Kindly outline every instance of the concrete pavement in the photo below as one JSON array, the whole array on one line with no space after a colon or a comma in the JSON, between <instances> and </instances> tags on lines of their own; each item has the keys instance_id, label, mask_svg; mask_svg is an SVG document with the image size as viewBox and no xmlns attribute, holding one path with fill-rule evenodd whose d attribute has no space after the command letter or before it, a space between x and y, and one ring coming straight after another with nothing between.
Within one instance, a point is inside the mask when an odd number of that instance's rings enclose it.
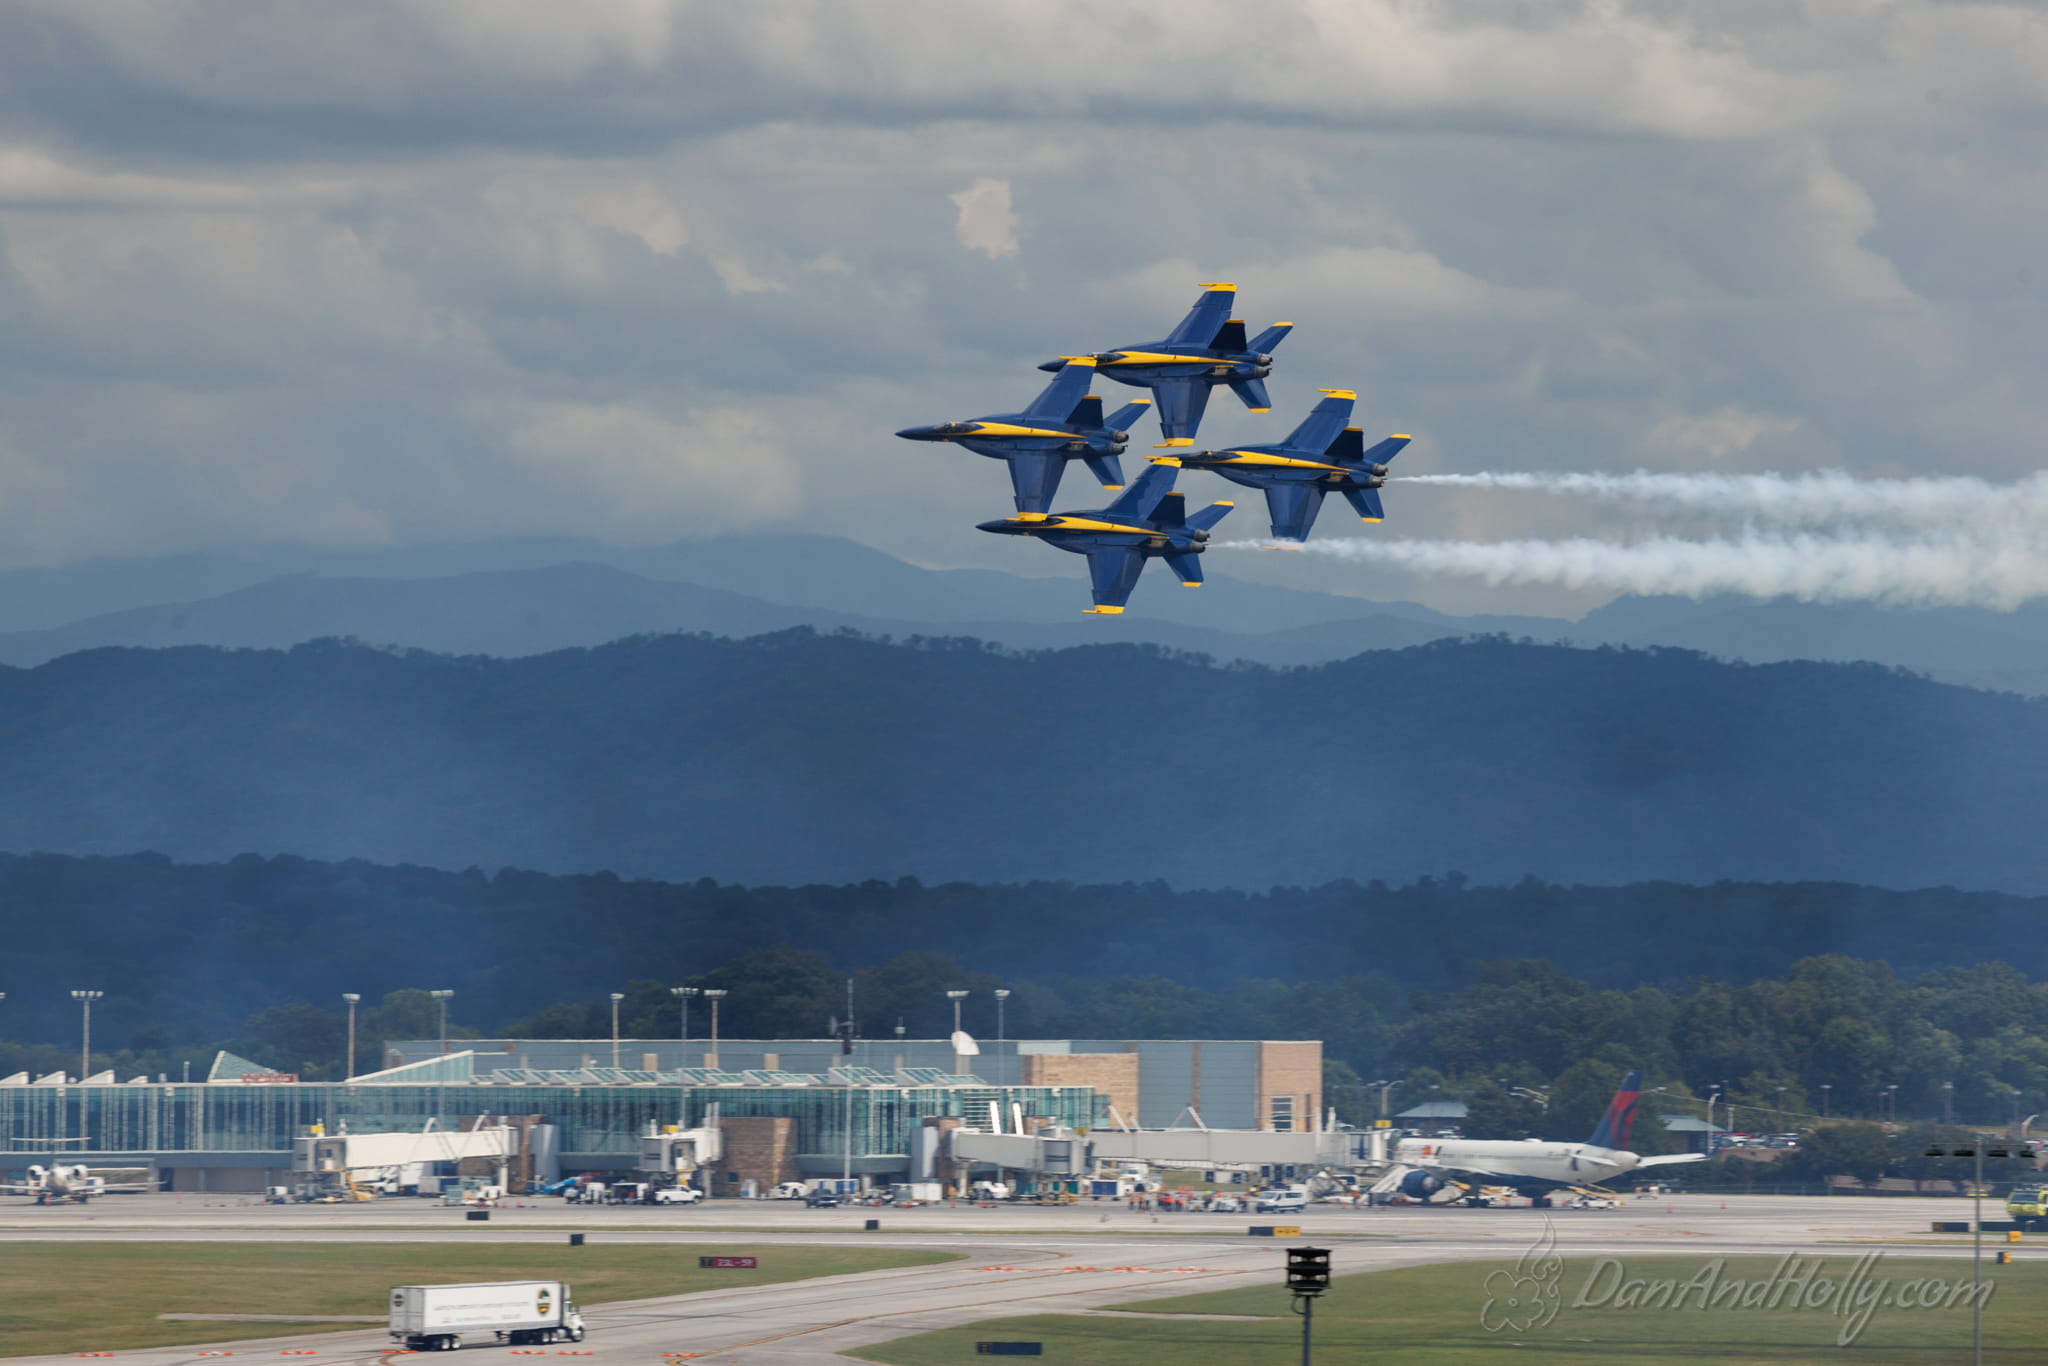
<instances>
[{"instance_id":1,"label":"concrete pavement","mask_svg":"<svg viewBox=\"0 0 2048 1366\"><path fill-rule=\"evenodd\" d=\"M742 1366L820 1366L840 1352L911 1333L1019 1314L1077 1312L1201 1290L1273 1285L1275 1313L1287 1312L1279 1281L1284 1247L1298 1241L1329 1245L1338 1274L1425 1262L1514 1260L1540 1236L1546 1211L1453 1208L1313 1209L1299 1218L1302 1239L1252 1238L1245 1229L1273 1217L1132 1213L1119 1204L1101 1206L810 1210L777 1202L719 1201L703 1207L570 1207L553 1200L494 1210L489 1222L468 1222L463 1211L401 1199L349 1206L265 1206L226 1199L149 1195L108 1198L87 1207L0 1206L0 1238L24 1241L262 1241L315 1256L323 1243L467 1241L554 1243L580 1231L592 1242L670 1243L714 1252L721 1244L887 1246L955 1252L962 1261L585 1308L592 1332L576 1354L652 1366L693 1353ZM1548 1212L1561 1256L1819 1254L1847 1260L1864 1247L1927 1236L1931 1219L1968 1219L1969 1201L1937 1199L1676 1196L1627 1201L1620 1210ZM225 1344L216 1350L264 1360L309 1352L331 1363L370 1366L389 1352L382 1332L356 1329L301 1338ZM139 1366L197 1366L203 1347L121 1351ZM1893 1255L1968 1257L1967 1241L1949 1238L1939 1247L1898 1247ZM494 1355L562 1355L558 1349L479 1348ZM66 1357L16 1359L34 1363L76 1360Z\"/></svg>"}]
</instances>

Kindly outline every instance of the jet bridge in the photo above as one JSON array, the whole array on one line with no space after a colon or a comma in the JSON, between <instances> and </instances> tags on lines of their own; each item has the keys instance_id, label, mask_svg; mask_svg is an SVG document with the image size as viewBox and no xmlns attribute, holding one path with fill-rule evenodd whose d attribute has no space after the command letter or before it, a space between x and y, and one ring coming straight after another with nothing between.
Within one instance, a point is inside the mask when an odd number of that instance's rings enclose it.
<instances>
[{"instance_id":1,"label":"jet bridge","mask_svg":"<svg viewBox=\"0 0 2048 1366\"><path fill-rule=\"evenodd\" d=\"M293 1139L293 1170L305 1185L324 1185L355 1199L369 1199L375 1193L363 1183L390 1171L467 1159L495 1159L498 1169L498 1188L505 1188L505 1168L518 1150L518 1132L509 1125L481 1125L465 1132L434 1128L431 1122L423 1131L365 1134L309 1135Z\"/></svg>"},{"instance_id":2,"label":"jet bridge","mask_svg":"<svg viewBox=\"0 0 2048 1366\"><path fill-rule=\"evenodd\" d=\"M1104 1163L1141 1162L1155 1167L1193 1169L1256 1168L1278 1166L1372 1169L1385 1163L1385 1131L1284 1132L1176 1127L1165 1129L1097 1128L1081 1133L1071 1130L1050 1130L1032 1134L955 1130L951 1136L952 1157L957 1162L1054 1175L1085 1175Z\"/></svg>"},{"instance_id":3,"label":"jet bridge","mask_svg":"<svg viewBox=\"0 0 2048 1366\"><path fill-rule=\"evenodd\" d=\"M714 1115L705 1127L687 1130L654 1126L640 1139L641 1155L638 1169L644 1173L663 1177L677 1186L690 1186L697 1171L718 1161L722 1153L721 1135Z\"/></svg>"}]
</instances>

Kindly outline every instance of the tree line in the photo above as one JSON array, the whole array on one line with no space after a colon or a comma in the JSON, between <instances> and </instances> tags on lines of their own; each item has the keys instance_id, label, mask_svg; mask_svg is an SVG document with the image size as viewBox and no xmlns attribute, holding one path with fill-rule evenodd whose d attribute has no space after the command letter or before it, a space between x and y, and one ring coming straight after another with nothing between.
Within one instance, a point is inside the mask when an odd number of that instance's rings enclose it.
<instances>
[{"instance_id":1,"label":"tree line","mask_svg":"<svg viewBox=\"0 0 2048 1366\"><path fill-rule=\"evenodd\" d=\"M1211 988L1155 976L1013 978L973 969L935 951L902 953L848 975L820 951L784 945L745 952L700 975L631 981L620 989L623 1038L675 1038L679 1028L673 985L724 988L722 1027L727 1038L817 1038L845 1013L849 978L860 1035L888 1038L900 1020L914 1036L933 1037L951 1026L947 991L966 989L969 1032L993 1035L994 987L1010 989L1004 1019L1010 1037L1320 1039L1326 1047L1326 1094L1341 1119L1362 1124L1433 1099L1465 1102L1471 1136L1585 1138L1624 1071L1643 1070L1649 1110L1697 1115L1738 1131L1775 1132L1805 1129L1821 1119L2011 1126L2048 1106L2048 985L1999 962L1901 975L1884 963L1828 954L1799 960L1782 974L1745 982L1701 979L1673 986L1597 986L1543 959L1484 963L1466 986L1430 992L1373 972L1305 982L1254 977ZM344 1011L299 1000L255 1011L237 1032L198 1046L144 1034L94 1062L122 1073L179 1075L180 1063L220 1047L311 1080L340 1076L347 1041ZM487 1021L456 1017L451 1037L608 1038L611 1001L594 994ZM384 1039L435 1037L440 1005L421 989L402 989L364 1006L357 1021L359 1071L375 1067ZM48 1040L34 1046L0 1042L0 1071L76 1069L77 1052Z\"/></svg>"},{"instance_id":2,"label":"tree line","mask_svg":"<svg viewBox=\"0 0 2048 1366\"><path fill-rule=\"evenodd\" d=\"M947 954L964 968L1042 984L1040 1000L1088 1001L1087 980L1158 978L1182 984L1236 1013L1241 981L1311 984L1371 976L1440 995L1470 985L1487 960L1555 958L1592 988L1681 990L1691 978L1741 983L1783 975L1800 959L1827 952L1892 963L1906 976L1977 961L1988 946L2022 973L2048 978L2048 942L2037 933L2048 899L1942 888L1901 891L1837 883L1563 885L1532 878L1489 886L1453 873L1402 883L1339 881L1250 892L1141 883L871 881L793 885L633 880L602 872L560 875L250 855L195 865L148 853L97 857L0 854L0 1037L52 1041L73 1037L79 1018L69 988L105 990L94 1011L95 1037L108 1047L193 1047L233 1036L253 1011L300 1001L331 1010L348 991L374 1002L402 987L453 989L451 1020L493 1033L560 1000L602 1000L633 975L679 983L750 953L794 944L824 955L837 973L874 972L900 948ZM861 1016L901 1015L913 1035L950 1029L946 1003L909 994ZM1372 1066L1363 1045L1343 1055Z\"/></svg>"}]
</instances>

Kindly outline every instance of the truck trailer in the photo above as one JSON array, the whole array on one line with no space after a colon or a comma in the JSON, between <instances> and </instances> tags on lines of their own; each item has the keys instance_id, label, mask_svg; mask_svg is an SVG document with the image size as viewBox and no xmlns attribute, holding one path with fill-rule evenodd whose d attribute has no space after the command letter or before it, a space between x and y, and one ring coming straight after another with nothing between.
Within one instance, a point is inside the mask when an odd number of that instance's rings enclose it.
<instances>
[{"instance_id":1,"label":"truck trailer","mask_svg":"<svg viewBox=\"0 0 2048 1366\"><path fill-rule=\"evenodd\" d=\"M492 1332L498 1341L520 1346L582 1340L586 1330L565 1283L553 1281L520 1281L512 1282L402 1286L391 1290L389 1333L405 1349L419 1351L460 1349L465 1334Z\"/></svg>"}]
</instances>

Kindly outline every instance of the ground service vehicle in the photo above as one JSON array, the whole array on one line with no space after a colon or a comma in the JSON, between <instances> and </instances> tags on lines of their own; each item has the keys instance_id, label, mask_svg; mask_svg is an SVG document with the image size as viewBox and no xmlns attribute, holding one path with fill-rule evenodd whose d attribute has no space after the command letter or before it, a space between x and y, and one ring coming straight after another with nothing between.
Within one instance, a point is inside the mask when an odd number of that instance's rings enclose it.
<instances>
[{"instance_id":1,"label":"ground service vehicle","mask_svg":"<svg viewBox=\"0 0 2048 1366\"><path fill-rule=\"evenodd\" d=\"M1283 1190L1270 1190L1259 1193L1255 1205L1255 1213L1280 1213L1299 1212L1307 1208L1307 1192L1299 1187Z\"/></svg>"},{"instance_id":2,"label":"ground service vehicle","mask_svg":"<svg viewBox=\"0 0 2048 1366\"><path fill-rule=\"evenodd\" d=\"M418 1351L460 1349L465 1334L492 1332L498 1340L517 1346L582 1340L586 1330L565 1283L553 1281L518 1281L512 1282L401 1286L391 1290L389 1333L404 1349Z\"/></svg>"},{"instance_id":3,"label":"ground service vehicle","mask_svg":"<svg viewBox=\"0 0 2048 1366\"><path fill-rule=\"evenodd\" d=\"M2048 1226L2048 1191L2037 1187L2020 1187L2013 1190L2007 1197L2007 1211L2023 1231L2032 1231Z\"/></svg>"}]
</instances>

